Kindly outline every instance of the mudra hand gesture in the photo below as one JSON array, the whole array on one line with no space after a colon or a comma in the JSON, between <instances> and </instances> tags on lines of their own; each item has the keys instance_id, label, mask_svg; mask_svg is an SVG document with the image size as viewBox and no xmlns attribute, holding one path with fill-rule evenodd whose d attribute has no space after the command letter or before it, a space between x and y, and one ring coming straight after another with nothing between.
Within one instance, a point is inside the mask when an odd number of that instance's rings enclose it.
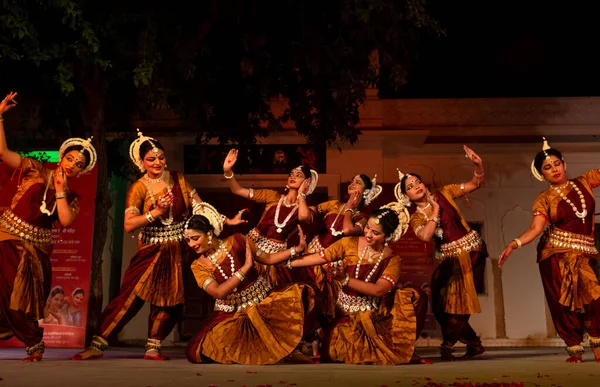
<instances>
[{"instance_id":1,"label":"mudra hand gesture","mask_svg":"<svg viewBox=\"0 0 600 387\"><path fill-rule=\"evenodd\" d=\"M466 157L470 160L477 166L481 166L482 164L482 159L471 149L467 146L463 144L463 148L465 152L465 157Z\"/></svg>"},{"instance_id":2,"label":"mudra hand gesture","mask_svg":"<svg viewBox=\"0 0 600 387\"><path fill-rule=\"evenodd\" d=\"M307 177L302 183L298 191L302 196L304 196L308 195L308 193L312 179L311 177Z\"/></svg>"},{"instance_id":3,"label":"mudra hand gesture","mask_svg":"<svg viewBox=\"0 0 600 387\"><path fill-rule=\"evenodd\" d=\"M242 219L242 217L245 211L248 211L248 209L242 209L231 219L226 219L225 223L229 226L235 226L241 224L247 223L248 221L244 219Z\"/></svg>"},{"instance_id":4,"label":"mudra hand gesture","mask_svg":"<svg viewBox=\"0 0 600 387\"><path fill-rule=\"evenodd\" d=\"M232 169L235 164L237 160L238 154L238 150L236 149L231 149L227 155L224 161L223 165L223 169L224 173L228 173L232 171Z\"/></svg>"},{"instance_id":5,"label":"mudra hand gesture","mask_svg":"<svg viewBox=\"0 0 600 387\"><path fill-rule=\"evenodd\" d=\"M250 247L248 240L246 240L245 245L245 262L242 268L242 269L246 269L246 274L248 271L253 266L254 260L254 258L253 253Z\"/></svg>"},{"instance_id":6,"label":"mudra hand gesture","mask_svg":"<svg viewBox=\"0 0 600 387\"><path fill-rule=\"evenodd\" d=\"M165 193L165 194L159 197L157 204L157 208L164 214L172 204L174 199L174 195L173 194Z\"/></svg>"},{"instance_id":7,"label":"mudra hand gesture","mask_svg":"<svg viewBox=\"0 0 600 387\"><path fill-rule=\"evenodd\" d=\"M17 96L17 92L10 92L0 103L0 116L4 113L17 105L17 103L14 98Z\"/></svg>"},{"instance_id":8,"label":"mudra hand gesture","mask_svg":"<svg viewBox=\"0 0 600 387\"><path fill-rule=\"evenodd\" d=\"M67 176L63 168L62 167L58 167L54 172L53 176L55 191L56 189L56 193L61 193L65 191L66 187L67 180Z\"/></svg>"},{"instance_id":9,"label":"mudra hand gesture","mask_svg":"<svg viewBox=\"0 0 600 387\"><path fill-rule=\"evenodd\" d=\"M307 246L306 240L306 236L303 232L303 231L299 224L298 226L299 238L299 243L297 247L296 245L296 251L299 255L300 254L306 250Z\"/></svg>"},{"instance_id":10,"label":"mudra hand gesture","mask_svg":"<svg viewBox=\"0 0 600 387\"><path fill-rule=\"evenodd\" d=\"M346 205L346 209L356 209L360 203L362 198L360 192L356 191L351 194Z\"/></svg>"}]
</instances>

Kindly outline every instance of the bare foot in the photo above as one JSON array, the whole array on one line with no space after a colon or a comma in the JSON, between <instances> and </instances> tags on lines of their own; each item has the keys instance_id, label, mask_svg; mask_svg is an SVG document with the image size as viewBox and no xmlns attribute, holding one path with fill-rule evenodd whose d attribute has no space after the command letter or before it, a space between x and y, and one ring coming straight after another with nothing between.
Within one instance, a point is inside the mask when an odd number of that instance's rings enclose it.
<instances>
[{"instance_id":1,"label":"bare foot","mask_svg":"<svg viewBox=\"0 0 600 387\"><path fill-rule=\"evenodd\" d=\"M78 353L72 357L72 360L86 360L99 359L103 357L103 351L100 350L94 347L88 347L87 349L79 353Z\"/></svg>"},{"instance_id":2,"label":"bare foot","mask_svg":"<svg viewBox=\"0 0 600 387\"><path fill-rule=\"evenodd\" d=\"M600 363L600 347L591 347L591 349L594 355L595 359L596 362Z\"/></svg>"},{"instance_id":3,"label":"bare foot","mask_svg":"<svg viewBox=\"0 0 600 387\"><path fill-rule=\"evenodd\" d=\"M153 349L149 350L147 350L144 356L145 361L146 360L151 360L162 361L169 360L171 359L167 356L163 356L160 351Z\"/></svg>"},{"instance_id":4,"label":"bare foot","mask_svg":"<svg viewBox=\"0 0 600 387\"><path fill-rule=\"evenodd\" d=\"M582 363L582 357L580 354L576 354L569 357L566 361L566 363Z\"/></svg>"}]
</instances>

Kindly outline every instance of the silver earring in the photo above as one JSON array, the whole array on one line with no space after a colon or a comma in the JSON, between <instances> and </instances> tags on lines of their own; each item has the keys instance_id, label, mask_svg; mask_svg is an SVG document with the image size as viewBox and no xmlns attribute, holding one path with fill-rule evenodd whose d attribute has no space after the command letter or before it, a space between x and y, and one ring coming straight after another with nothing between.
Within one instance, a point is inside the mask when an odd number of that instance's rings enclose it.
<instances>
[{"instance_id":1,"label":"silver earring","mask_svg":"<svg viewBox=\"0 0 600 387\"><path fill-rule=\"evenodd\" d=\"M208 244L211 244L212 240L212 235L210 232L208 235Z\"/></svg>"},{"instance_id":2,"label":"silver earring","mask_svg":"<svg viewBox=\"0 0 600 387\"><path fill-rule=\"evenodd\" d=\"M285 190L286 191L290 190L289 189L289 187L286 183Z\"/></svg>"}]
</instances>

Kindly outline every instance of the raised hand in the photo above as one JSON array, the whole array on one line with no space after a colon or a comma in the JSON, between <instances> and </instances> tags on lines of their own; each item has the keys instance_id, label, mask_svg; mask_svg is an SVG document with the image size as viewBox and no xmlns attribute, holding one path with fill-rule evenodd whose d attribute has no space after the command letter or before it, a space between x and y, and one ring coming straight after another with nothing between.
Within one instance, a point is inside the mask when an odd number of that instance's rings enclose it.
<instances>
[{"instance_id":1,"label":"raised hand","mask_svg":"<svg viewBox=\"0 0 600 387\"><path fill-rule=\"evenodd\" d=\"M0 116L4 113L17 105L17 103L15 100L16 95L17 97L17 92L10 92L0 103Z\"/></svg>"},{"instance_id":2,"label":"raised hand","mask_svg":"<svg viewBox=\"0 0 600 387\"><path fill-rule=\"evenodd\" d=\"M60 193L65 191L67 180L67 176L63 168L62 167L58 167L53 174L54 186L57 193Z\"/></svg>"},{"instance_id":3,"label":"raised hand","mask_svg":"<svg viewBox=\"0 0 600 387\"><path fill-rule=\"evenodd\" d=\"M349 198L347 203L346 206L347 209L353 209L357 208L360 203L362 199L362 196L360 192L356 191L352 193L352 194Z\"/></svg>"},{"instance_id":4,"label":"raised hand","mask_svg":"<svg viewBox=\"0 0 600 387\"><path fill-rule=\"evenodd\" d=\"M237 160L238 154L238 150L236 149L231 149L225 159L223 165L223 170L226 174L227 173L231 172L233 167L235 164Z\"/></svg>"},{"instance_id":5,"label":"raised hand","mask_svg":"<svg viewBox=\"0 0 600 387\"><path fill-rule=\"evenodd\" d=\"M433 210L439 209L439 204L436 200L434 196L429 192L427 192L427 202L431 204Z\"/></svg>"},{"instance_id":6,"label":"raised hand","mask_svg":"<svg viewBox=\"0 0 600 387\"><path fill-rule=\"evenodd\" d=\"M301 185L298 192L301 194L306 195L308 195L309 188L312 181L312 178L308 177L310 178L305 179Z\"/></svg>"},{"instance_id":7,"label":"raised hand","mask_svg":"<svg viewBox=\"0 0 600 387\"><path fill-rule=\"evenodd\" d=\"M463 148L465 152L465 156L469 159L477 166L481 166L482 164L482 159L471 149L467 146L463 144Z\"/></svg>"},{"instance_id":8,"label":"raised hand","mask_svg":"<svg viewBox=\"0 0 600 387\"><path fill-rule=\"evenodd\" d=\"M253 266L254 260L253 253L250 247L248 240L246 240L245 245L245 259L244 268L248 270Z\"/></svg>"},{"instance_id":9,"label":"raised hand","mask_svg":"<svg viewBox=\"0 0 600 387\"><path fill-rule=\"evenodd\" d=\"M160 196L157 203L157 207L162 214L164 214L172 204L174 200L174 195L169 193L165 193L164 195Z\"/></svg>"},{"instance_id":10,"label":"raised hand","mask_svg":"<svg viewBox=\"0 0 600 387\"><path fill-rule=\"evenodd\" d=\"M299 239L299 243L297 247L296 248L296 252L299 254L306 250L307 245L306 240L306 235L304 234L302 229L300 225L298 225Z\"/></svg>"},{"instance_id":11,"label":"raised hand","mask_svg":"<svg viewBox=\"0 0 600 387\"><path fill-rule=\"evenodd\" d=\"M248 221L242 218L244 212L248 211L248 209L243 209L239 211L233 219L226 219L225 223L229 226L235 226L241 224L247 223Z\"/></svg>"}]
</instances>

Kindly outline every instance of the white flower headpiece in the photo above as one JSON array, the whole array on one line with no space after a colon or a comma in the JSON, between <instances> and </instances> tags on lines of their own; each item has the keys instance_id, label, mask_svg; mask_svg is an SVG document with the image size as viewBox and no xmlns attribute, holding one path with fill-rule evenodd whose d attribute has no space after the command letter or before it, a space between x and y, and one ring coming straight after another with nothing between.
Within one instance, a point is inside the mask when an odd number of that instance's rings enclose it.
<instances>
[{"instance_id":1,"label":"white flower headpiece","mask_svg":"<svg viewBox=\"0 0 600 387\"><path fill-rule=\"evenodd\" d=\"M535 165L535 159L534 159L531 164L531 171L533 175L537 180L541 182L545 181L545 179L541 173L536 170ZM546 151L552 148L549 145L547 140L543 136L543 143L542 150L544 153L546 159L550 158L550 156Z\"/></svg>"},{"instance_id":2,"label":"white flower headpiece","mask_svg":"<svg viewBox=\"0 0 600 387\"><path fill-rule=\"evenodd\" d=\"M394 211L398 217L399 223L397 227L394 231L386 240L393 242L397 241L405 234L408 229L410 219L410 215L406 206L403 205L398 202L392 202L379 208L381 209L385 209ZM384 211L375 219L375 223L379 224L381 218L391 211Z\"/></svg>"},{"instance_id":3,"label":"white flower headpiece","mask_svg":"<svg viewBox=\"0 0 600 387\"><path fill-rule=\"evenodd\" d=\"M364 205L368 205L380 195L383 189L382 186L376 184L376 180L377 176L376 174L372 180L371 179L372 184L372 188L368 189L365 189L363 193Z\"/></svg>"},{"instance_id":4,"label":"white flower headpiece","mask_svg":"<svg viewBox=\"0 0 600 387\"><path fill-rule=\"evenodd\" d=\"M408 178L412 175L408 174L404 174L398 169L397 169L399 177L399 181L396 185L394 189L394 194L399 204L405 207L409 207L411 206L411 202L407 195L403 193L402 194L401 183L404 177Z\"/></svg>"},{"instance_id":5,"label":"white flower headpiece","mask_svg":"<svg viewBox=\"0 0 600 387\"><path fill-rule=\"evenodd\" d=\"M61 146L59 150L59 162L64 156L66 151L69 147L76 146L81 146L83 149L79 151L82 156L86 157L90 157L89 163L86 167L81 170L80 175L83 175L91 171L94 167L97 161L97 154L95 149L91 142L93 137L86 139L80 138L70 138L65 141ZM84 153L84 149L88 151L89 156Z\"/></svg>"},{"instance_id":6,"label":"white flower headpiece","mask_svg":"<svg viewBox=\"0 0 600 387\"><path fill-rule=\"evenodd\" d=\"M204 216L209 222L213 228L215 236L218 236L222 232L225 218L225 216L221 215L213 206L206 202L202 202L198 203L194 200L192 202L192 215L197 215ZM188 229L191 218L191 217L186 221L185 226L185 230Z\"/></svg>"},{"instance_id":7,"label":"white flower headpiece","mask_svg":"<svg viewBox=\"0 0 600 387\"><path fill-rule=\"evenodd\" d=\"M318 174L315 170L311 169L310 168L311 177L310 175L311 181L308 190L306 194L308 195L312 194L317 186L319 177ZM302 171L302 166L299 166L294 169Z\"/></svg>"},{"instance_id":8,"label":"white flower headpiece","mask_svg":"<svg viewBox=\"0 0 600 387\"><path fill-rule=\"evenodd\" d=\"M136 165L139 170L143 173L146 171L143 165L143 161L140 155L140 147L144 142L149 141L153 146L152 151L156 153L160 152L155 143L156 139L152 138L153 137L144 136L142 132L141 132L138 127L137 132L137 138L131 143L129 152L131 161Z\"/></svg>"}]
</instances>

